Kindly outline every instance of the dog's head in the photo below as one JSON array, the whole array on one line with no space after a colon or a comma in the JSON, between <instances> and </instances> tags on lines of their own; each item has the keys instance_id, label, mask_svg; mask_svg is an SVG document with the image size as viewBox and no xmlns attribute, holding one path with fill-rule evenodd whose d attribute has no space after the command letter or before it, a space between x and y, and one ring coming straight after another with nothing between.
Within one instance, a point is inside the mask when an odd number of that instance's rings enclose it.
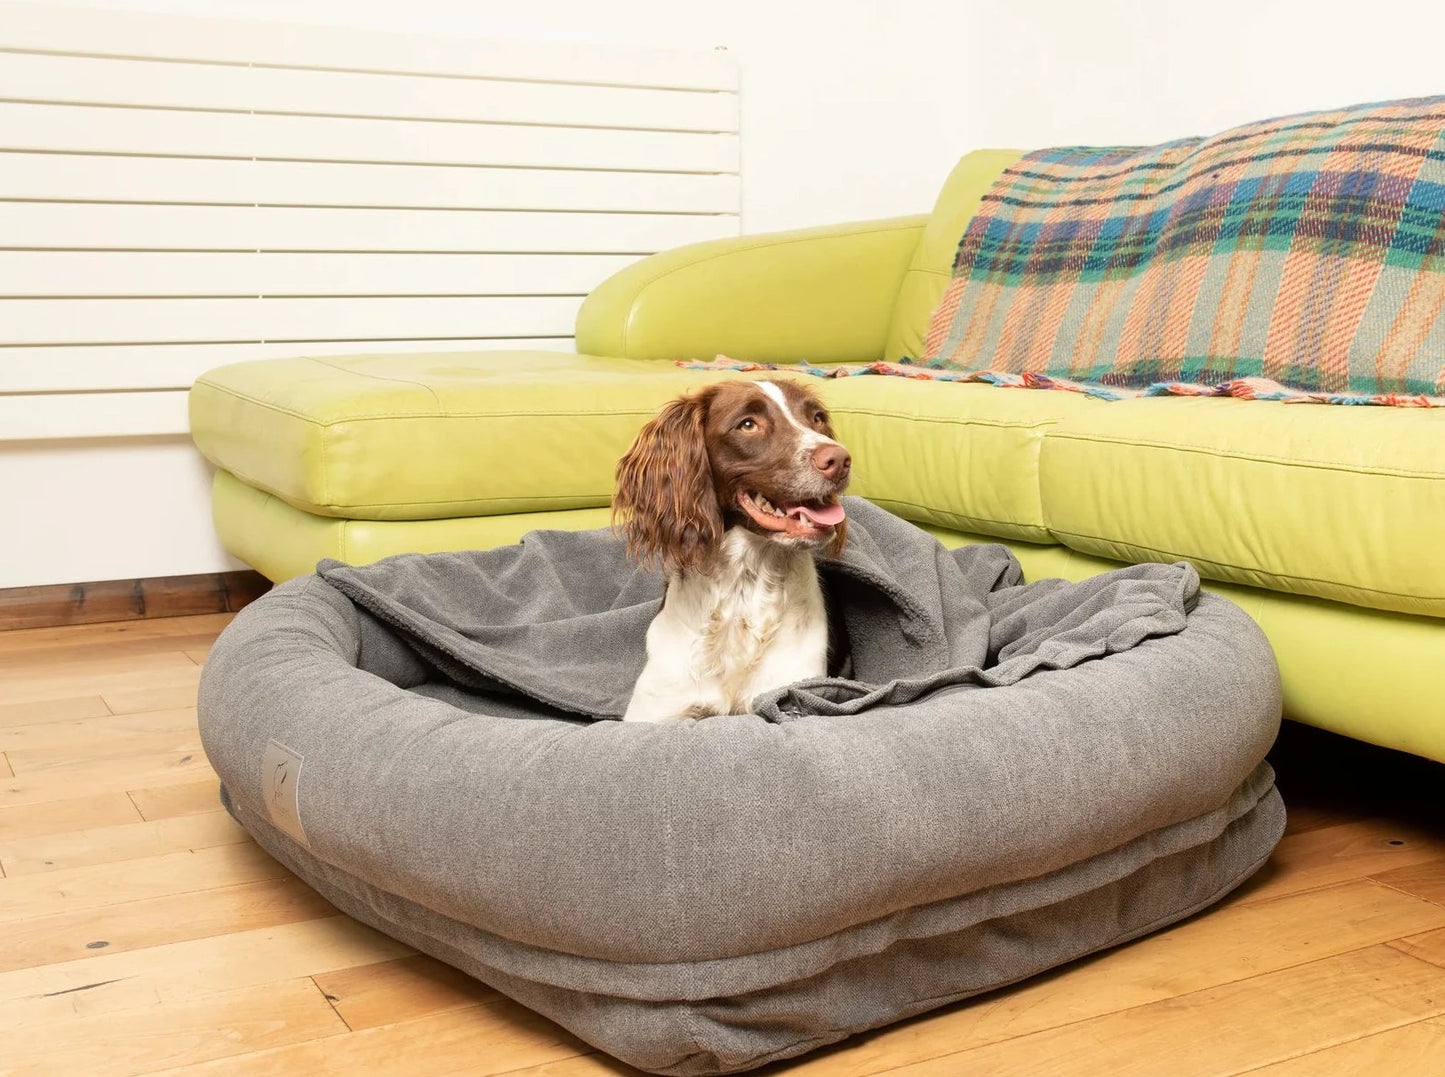
<instances>
[{"instance_id":1,"label":"dog's head","mask_svg":"<svg viewBox=\"0 0 1445 1077\"><path fill-rule=\"evenodd\" d=\"M670 402L642 431L617 466L613 512L633 558L673 571L700 566L716 548L726 528L739 525L782 545L840 553L846 538L846 517L838 499L851 477L851 456L835 438L827 411L816 396L792 381L725 381Z\"/></svg>"}]
</instances>

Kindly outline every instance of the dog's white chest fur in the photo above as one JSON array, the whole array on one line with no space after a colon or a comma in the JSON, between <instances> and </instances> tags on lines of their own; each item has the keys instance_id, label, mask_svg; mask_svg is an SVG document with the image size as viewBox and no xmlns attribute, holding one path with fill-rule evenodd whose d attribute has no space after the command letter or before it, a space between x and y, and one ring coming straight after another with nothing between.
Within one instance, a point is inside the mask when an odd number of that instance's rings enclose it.
<instances>
[{"instance_id":1,"label":"dog's white chest fur","mask_svg":"<svg viewBox=\"0 0 1445 1077\"><path fill-rule=\"evenodd\" d=\"M629 721L657 721L749 712L754 696L800 679L827 673L827 619L813 555L805 549L789 548L739 527L727 530L710 571L680 573L670 578L663 607L647 632L647 661L623 719Z\"/></svg>"}]
</instances>

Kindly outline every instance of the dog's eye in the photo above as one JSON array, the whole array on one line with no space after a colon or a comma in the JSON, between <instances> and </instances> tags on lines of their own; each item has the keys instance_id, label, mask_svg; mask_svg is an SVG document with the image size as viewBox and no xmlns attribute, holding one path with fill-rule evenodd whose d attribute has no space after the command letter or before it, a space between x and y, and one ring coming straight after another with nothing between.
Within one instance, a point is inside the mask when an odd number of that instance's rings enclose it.
<instances>
[{"instance_id":1,"label":"dog's eye","mask_svg":"<svg viewBox=\"0 0 1445 1077\"><path fill-rule=\"evenodd\" d=\"M737 429L744 431L751 431L757 429L757 423L750 417L742 420L738 425Z\"/></svg>"},{"instance_id":2,"label":"dog's eye","mask_svg":"<svg viewBox=\"0 0 1445 1077\"><path fill-rule=\"evenodd\" d=\"M813 420L816 425L824 425L827 421L826 413L820 410L814 413Z\"/></svg>"}]
</instances>

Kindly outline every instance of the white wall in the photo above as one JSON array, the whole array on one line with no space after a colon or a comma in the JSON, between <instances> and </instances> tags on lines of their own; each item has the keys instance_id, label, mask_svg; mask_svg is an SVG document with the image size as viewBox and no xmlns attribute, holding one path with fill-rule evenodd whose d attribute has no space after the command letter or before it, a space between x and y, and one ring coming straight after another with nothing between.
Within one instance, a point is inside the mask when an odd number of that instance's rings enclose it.
<instances>
[{"instance_id":1,"label":"white wall","mask_svg":"<svg viewBox=\"0 0 1445 1077\"><path fill-rule=\"evenodd\" d=\"M0 542L0 587L189 574L244 567L220 551L211 527L208 504L211 469L184 437L148 437L99 441L0 442L0 467L6 511Z\"/></svg>"},{"instance_id":2,"label":"white wall","mask_svg":"<svg viewBox=\"0 0 1445 1077\"><path fill-rule=\"evenodd\" d=\"M971 3L967 37L974 43L959 92L967 103L966 140L969 145L1149 144L1192 135L1208 135L1243 122L1297 112L1403 97L1445 94L1440 48L1445 36L1445 4L1437 0L1404 0L1371 4L1334 0L1086 0L1032 0L1027 4Z\"/></svg>"},{"instance_id":3,"label":"white wall","mask_svg":"<svg viewBox=\"0 0 1445 1077\"><path fill-rule=\"evenodd\" d=\"M965 143L967 128L958 84L969 40L967 3L899 4L875 0L745 0L708 4L669 0L301 0L63 0L67 4L233 18L249 18L494 37L559 38L664 47L727 48L736 54L742 69L744 228L752 232L830 221L927 211L942 179Z\"/></svg>"},{"instance_id":4,"label":"white wall","mask_svg":"<svg viewBox=\"0 0 1445 1077\"><path fill-rule=\"evenodd\" d=\"M1332 0L1152 0L1040 0L1014 5L975 0L891 4L872 0L739 0L721 5L665 0L261 0L72 0L99 6L511 37L556 37L663 46L726 47L736 54L742 69L743 228L754 231L927 210L944 175L960 153L975 146L1156 142L1276 114L1409 95L1445 92L1437 54L1445 33L1445 5L1436 0L1405 0L1365 7ZM199 463L184 442L133 447L118 443L0 456L0 476L29 494L0 536L20 525L26 540L0 539L0 586L218 570L231 564L210 538Z\"/></svg>"}]
</instances>

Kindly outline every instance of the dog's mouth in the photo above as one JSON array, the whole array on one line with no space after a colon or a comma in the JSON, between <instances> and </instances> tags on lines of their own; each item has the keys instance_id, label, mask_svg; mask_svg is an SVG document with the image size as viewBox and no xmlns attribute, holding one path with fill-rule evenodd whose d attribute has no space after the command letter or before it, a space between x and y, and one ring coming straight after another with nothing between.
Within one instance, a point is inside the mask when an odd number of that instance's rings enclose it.
<instances>
[{"instance_id":1,"label":"dog's mouth","mask_svg":"<svg viewBox=\"0 0 1445 1077\"><path fill-rule=\"evenodd\" d=\"M846 514L844 507L834 498L804 502L794 505L776 505L759 492L742 491L738 495L738 504L751 521L764 530L786 538L820 542L831 537L836 527L844 521Z\"/></svg>"}]
</instances>

